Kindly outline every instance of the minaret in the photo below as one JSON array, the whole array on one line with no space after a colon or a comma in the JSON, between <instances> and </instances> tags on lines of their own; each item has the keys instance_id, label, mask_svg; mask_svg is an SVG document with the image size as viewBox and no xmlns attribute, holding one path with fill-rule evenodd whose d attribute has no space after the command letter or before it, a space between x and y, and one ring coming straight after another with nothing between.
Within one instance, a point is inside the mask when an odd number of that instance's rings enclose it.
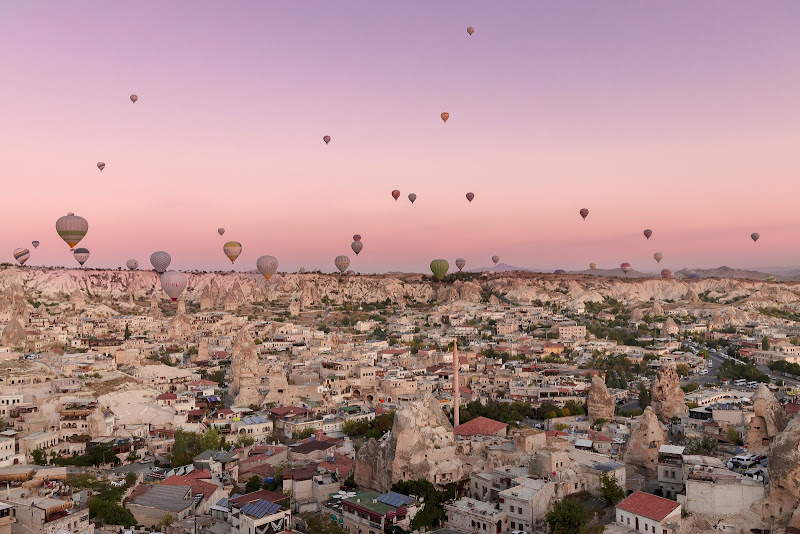
<instances>
[{"instance_id":1,"label":"minaret","mask_svg":"<svg viewBox=\"0 0 800 534\"><path fill-rule=\"evenodd\" d=\"M457 350L457 342L454 342L453 362L454 366L454 390L453 394L454 412L454 428L460 424L460 395L459 372L459 360Z\"/></svg>"}]
</instances>

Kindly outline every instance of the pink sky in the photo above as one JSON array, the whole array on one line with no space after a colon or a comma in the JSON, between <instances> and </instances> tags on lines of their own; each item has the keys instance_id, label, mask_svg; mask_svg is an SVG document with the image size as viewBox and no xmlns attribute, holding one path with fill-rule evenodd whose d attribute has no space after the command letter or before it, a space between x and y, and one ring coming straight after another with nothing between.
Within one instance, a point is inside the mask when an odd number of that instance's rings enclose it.
<instances>
[{"instance_id":1,"label":"pink sky","mask_svg":"<svg viewBox=\"0 0 800 534\"><path fill-rule=\"evenodd\" d=\"M765 7L741 1L613 2L384 2L193 2L4 2L0 8L1 169L7 201L0 212L2 260L13 261L12 249L41 241L28 264L78 266L54 229L55 220L70 210L89 219L90 231L81 244L93 254L86 267L116 267L135 257L147 269L151 251L168 250L177 269L229 269L221 248L226 239L242 241L244 250L235 267L249 271L262 253L277 256L281 270L320 268L332 272L335 255L347 254L360 272L425 271L431 259L465 257L468 269L489 265L494 253L505 263L521 267L583 269L592 261L607 269L628 261L638 270L719 266L800 265L797 203L800 171L800 2L776 1ZM357 258L349 249L352 233L363 235L364 250ZM666 256L659 266L651 257L657 250ZM577 212L585 206L591 213L584 223ZM403 194L396 204L389 194L395 187ZM447 125L438 118L442 110L451 113ZM754 230L762 235L757 245L748 238ZM641 234L645 227L655 232L648 242ZM468 190L477 196L471 205L463 197ZM413 191L419 198L412 206L405 196Z\"/></svg>"}]
</instances>

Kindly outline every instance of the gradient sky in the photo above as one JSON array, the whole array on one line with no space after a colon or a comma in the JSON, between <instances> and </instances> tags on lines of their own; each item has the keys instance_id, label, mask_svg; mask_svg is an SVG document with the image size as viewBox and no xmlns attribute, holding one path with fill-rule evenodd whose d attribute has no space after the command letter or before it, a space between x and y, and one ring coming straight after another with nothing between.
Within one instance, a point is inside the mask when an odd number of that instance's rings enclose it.
<instances>
[{"instance_id":1,"label":"gradient sky","mask_svg":"<svg viewBox=\"0 0 800 534\"><path fill-rule=\"evenodd\" d=\"M651 2L411 1L393 2L43 1L8 0L0 4L0 167L5 199L0 215L0 257L13 262L12 249L41 241L28 264L78 266L54 229L55 220L70 210L89 219L90 231L81 243L93 254L86 266L117 267L133 256L146 268L151 251L168 250L177 269L230 269L220 247L226 239L242 241L244 250L235 267L249 271L261 254L275 254L282 270L321 268L331 272L335 255L348 254L358 272L425 271L431 259L465 257L468 269L489 265L493 253L510 266L585 269L591 260L608 269L628 260L636 270L686 267L800 265L797 200L800 186L800 1L773 1L768 4L730 0ZM357 258L349 249L352 233L363 235L364 250ZM660 266L651 257L656 250L666 255ZM389 194L395 187L403 193L396 204ZM591 213L584 223L577 212L585 206ZM641 235L644 227L654 230L649 242ZM468 190L477 195L472 205L463 197ZM443 110L451 113L447 125L438 118ZM405 196L412 191L419 197L413 206ZM755 245L748 236L755 231L762 235Z\"/></svg>"}]
</instances>

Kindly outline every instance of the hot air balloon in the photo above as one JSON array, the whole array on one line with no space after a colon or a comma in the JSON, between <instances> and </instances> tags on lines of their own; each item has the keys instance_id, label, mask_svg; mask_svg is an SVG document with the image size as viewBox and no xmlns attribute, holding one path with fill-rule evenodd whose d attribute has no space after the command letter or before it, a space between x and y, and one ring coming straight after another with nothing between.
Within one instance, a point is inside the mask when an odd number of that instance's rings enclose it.
<instances>
[{"instance_id":1,"label":"hot air balloon","mask_svg":"<svg viewBox=\"0 0 800 534\"><path fill-rule=\"evenodd\" d=\"M597 265L597 264L593 262L589 264L589 266L591 270L595 270L595 269Z\"/></svg>"},{"instance_id":2,"label":"hot air balloon","mask_svg":"<svg viewBox=\"0 0 800 534\"><path fill-rule=\"evenodd\" d=\"M690 272L688 276L689 279L695 279L699 278L699 274L695 272Z\"/></svg>"},{"instance_id":3,"label":"hot air balloon","mask_svg":"<svg viewBox=\"0 0 800 534\"><path fill-rule=\"evenodd\" d=\"M499 262L500 258L500 257L496 255L491 257L492 260L495 265Z\"/></svg>"},{"instance_id":4,"label":"hot air balloon","mask_svg":"<svg viewBox=\"0 0 800 534\"><path fill-rule=\"evenodd\" d=\"M256 262L256 266L258 271L266 278L264 279L269 279L277 270L278 264L278 260L273 256L269 255L265 255L258 258Z\"/></svg>"},{"instance_id":5,"label":"hot air balloon","mask_svg":"<svg viewBox=\"0 0 800 534\"><path fill-rule=\"evenodd\" d=\"M626 274L624 275L627 276L627 272L630 271L631 267L629 263L622 263L621 266L622 271Z\"/></svg>"},{"instance_id":6,"label":"hot air balloon","mask_svg":"<svg viewBox=\"0 0 800 534\"><path fill-rule=\"evenodd\" d=\"M354 241L351 245L351 249L353 250L356 255L358 255L363 248L363 243L359 241Z\"/></svg>"},{"instance_id":7,"label":"hot air balloon","mask_svg":"<svg viewBox=\"0 0 800 534\"><path fill-rule=\"evenodd\" d=\"M323 140L326 144L327 146L331 140L331 136L327 135L325 135L324 137L323 135Z\"/></svg>"},{"instance_id":8,"label":"hot air balloon","mask_svg":"<svg viewBox=\"0 0 800 534\"><path fill-rule=\"evenodd\" d=\"M589 210L585 208L584 208L579 211L581 217L585 220L587 217L589 213Z\"/></svg>"},{"instance_id":9,"label":"hot air balloon","mask_svg":"<svg viewBox=\"0 0 800 534\"><path fill-rule=\"evenodd\" d=\"M441 114L441 119L446 123L449 118L449 114L448 112L444 112L442 113Z\"/></svg>"},{"instance_id":10,"label":"hot air balloon","mask_svg":"<svg viewBox=\"0 0 800 534\"><path fill-rule=\"evenodd\" d=\"M393 198L397 201L398 200L400 195L400 191L398 190L393 190L391 194Z\"/></svg>"},{"instance_id":11,"label":"hot air balloon","mask_svg":"<svg viewBox=\"0 0 800 534\"><path fill-rule=\"evenodd\" d=\"M31 243L34 248L38 248L38 247L40 243L38 240L35 240Z\"/></svg>"},{"instance_id":12,"label":"hot air balloon","mask_svg":"<svg viewBox=\"0 0 800 534\"><path fill-rule=\"evenodd\" d=\"M130 99L134 105L137 101L138 100L138 96L134 94L130 95Z\"/></svg>"},{"instance_id":13,"label":"hot air balloon","mask_svg":"<svg viewBox=\"0 0 800 534\"><path fill-rule=\"evenodd\" d=\"M759 233L752 233L750 237L755 242L759 239L760 235Z\"/></svg>"},{"instance_id":14,"label":"hot air balloon","mask_svg":"<svg viewBox=\"0 0 800 534\"><path fill-rule=\"evenodd\" d=\"M662 278L666 278L670 279L673 278L673 274L671 270L669 269L662 269L661 274Z\"/></svg>"},{"instance_id":15,"label":"hot air balloon","mask_svg":"<svg viewBox=\"0 0 800 534\"><path fill-rule=\"evenodd\" d=\"M161 283L162 289L166 292L173 302L176 301L187 286L187 278L183 273L175 271L167 271L161 277Z\"/></svg>"},{"instance_id":16,"label":"hot air balloon","mask_svg":"<svg viewBox=\"0 0 800 534\"><path fill-rule=\"evenodd\" d=\"M348 267L350 263L349 257L342 255L335 257L334 263L336 267L339 271L343 273Z\"/></svg>"},{"instance_id":17,"label":"hot air balloon","mask_svg":"<svg viewBox=\"0 0 800 534\"><path fill-rule=\"evenodd\" d=\"M474 28L470 26L470 27L467 28L467 33L471 36L473 34L474 30Z\"/></svg>"},{"instance_id":18,"label":"hot air balloon","mask_svg":"<svg viewBox=\"0 0 800 534\"><path fill-rule=\"evenodd\" d=\"M73 255L82 267L85 262L89 259L90 253L88 249L84 248L79 248L74 251Z\"/></svg>"},{"instance_id":19,"label":"hot air balloon","mask_svg":"<svg viewBox=\"0 0 800 534\"><path fill-rule=\"evenodd\" d=\"M217 229L219 235L221 236L225 233L225 229L220 227L218 230Z\"/></svg>"},{"instance_id":20,"label":"hot air balloon","mask_svg":"<svg viewBox=\"0 0 800 534\"><path fill-rule=\"evenodd\" d=\"M561 274L566 274L566 271L563 269L556 269L554 272L554 274L563 275Z\"/></svg>"},{"instance_id":21,"label":"hot air balloon","mask_svg":"<svg viewBox=\"0 0 800 534\"><path fill-rule=\"evenodd\" d=\"M661 252L657 252L653 254L655 260L659 263L663 259L663 255Z\"/></svg>"},{"instance_id":22,"label":"hot air balloon","mask_svg":"<svg viewBox=\"0 0 800 534\"><path fill-rule=\"evenodd\" d=\"M449 264L446 260L442 259L434 259L430 264L430 268L433 275L435 279L440 280L446 275L449 269Z\"/></svg>"},{"instance_id":23,"label":"hot air balloon","mask_svg":"<svg viewBox=\"0 0 800 534\"><path fill-rule=\"evenodd\" d=\"M766 282L773 282L776 280L776 276L772 275L770 275L765 278Z\"/></svg>"},{"instance_id":24,"label":"hot air balloon","mask_svg":"<svg viewBox=\"0 0 800 534\"><path fill-rule=\"evenodd\" d=\"M458 258L455 262L456 265L459 271L462 271L465 265L466 265L466 261L462 258Z\"/></svg>"},{"instance_id":25,"label":"hot air balloon","mask_svg":"<svg viewBox=\"0 0 800 534\"><path fill-rule=\"evenodd\" d=\"M83 217L75 216L72 212L59 218L56 223L56 230L60 237L69 245L71 250L74 250L75 246L81 241L88 231L88 222Z\"/></svg>"},{"instance_id":26,"label":"hot air balloon","mask_svg":"<svg viewBox=\"0 0 800 534\"><path fill-rule=\"evenodd\" d=\"M357 234L353 235L353 241L359 242L362 239L360 234Z\"/></svg>"},{"instance_id":27,"label":"hot air balloon","mask_svg":"<svg viewBox=\"0 0 800 534\"><path fill-rule=\"evenodd\" d=\"M137 269L138 267L138 261L135 259L128 259L126 263L126 267L130 270L132 271Z\"/></svg>"},{"instance_id":28,"label":"hot air balloon","mask_svg":"<svg viewBox=\"0 0 800 534\"><path fill-rule=\"evenodd\" d=\"M230 259L233 264L236 259L240 255L242 251L242 247L241 243L234 241L228 241L223 246L223 251L226 256Z\"/></svg>"},{"instance_id":29,"label":"hot air balloon","mask_svg":"<svg viewBox=\"0 0 800 534\"><path fill-rule=\"evenodd\" d=\"M171 256L167 252L163 251L156 251L151 255L150 260L151 264L157 273L162 274L166 271L171 262Z\"/></svg>"},{"instance_id":30,"label":"hot air balloon","mask_svg":"<svg viewBox=\"0 0 800 534\"><path fill-rule=\"evenodd\" d=\"M474 193L470 192L469 191L466 195L467 200L471 203L475 196Z\"/></svg>"},{"instance_id":31,"label":"hot air balloon","mask_svg":"<svg viewBox=\"0 0 800 534\"><path fill-rule=\"evenodd\" d=\"M417 195L413 193L412 193L408 195L408 198L412 204L414 203L417 197Z\"/></svg>"},{"instance_id":32,"label":"hot air balloon","mask_svg":"<svg viewBox=\"0 0 800 534\"><path fill-rule=\"evenodd\" d=\"M652 234L652 230L648 229L645 229L643 233L647 240L648 238L648 241Z\"/></svg>"},{"instance_id":33,"label":"hot air balloon","mask_svg":"<svg viewBox=\"0 0 800 534\"><path fill-rule=\"evenodd\" d=\"M27 260L29 259L30 255L30 251L25 248L18 248L13 251L13 255L16 260L20 265L24 265Z\"/></svg>"},{"instance_id":34,"label":"hot air balloon","mask_svg":"<svg viewBox=\"0 0 800 534\"><path fill-rule=\"evenodd\" d=\"M102 172L105 167L106 166L104 162L98 162L97 165L98 169Z\"/></svg>"},{"instance_id":35,"label":"hot air balloon","mask_svg":"<svg viewBox=\"0 0 800 534\"><path fill-rule=\"evenodd\" d=\"M348 270L343 274L350 275L354 275L356 274L354 270Z\"/></svg>"}]
</instances>

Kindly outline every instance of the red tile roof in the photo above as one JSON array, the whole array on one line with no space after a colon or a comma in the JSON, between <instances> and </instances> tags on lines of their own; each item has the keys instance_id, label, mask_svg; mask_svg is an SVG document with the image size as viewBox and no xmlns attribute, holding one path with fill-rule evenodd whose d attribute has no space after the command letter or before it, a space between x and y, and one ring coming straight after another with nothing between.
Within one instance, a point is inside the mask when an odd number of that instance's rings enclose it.
<instances>
[{"instance_id":1,"label":"red tile roof","mask_svg":"<svg viewBox=\"0 0 800 534\"><path fill-rule=\"evenodd\" d=\"M507 424L484 417L480 416L468 422L455 427L455 434L462 436L486 436L493 435L499 431L506 428Z\"/></svg>"},{"instance_id":2,"label":"red tile roof","mask_svg":"<svg viewBox=\"0 0 800 534\"><path fill-rule=\"evenodd\" d=\"M661 521L668 515L681 505L678 502L668 499L650 494L641 491L637 491L616 505L618 509L625 511L657 521Z\"/></svg>"},{"instance_id":3,"label":"red tile roof","mask_svg":"<svg viewBox=\"0 0 800 534\"><path fill-rule=\"evenodd\" d=\"M230 499L229 501L235 505L242 506L247 503L262 499L270 502L277 503L289 498L289 496L282 493L265 490L260 490Z\"/></svg>"},{"instance_id":4,"label":"red tile roof","mask_svg":"<svg viewBox=\"0 0 800 534\"><path fill-rule=\"evenodd\" d=\"M568 435L566 432L557 430L549 430L545 432L545 433L546 438L555 437L567 437Z\"/></svg>"},{"instance_id":5,"label":"red tile roof","mask_svg":"<svg viewBox=\"0 0 800 534\"><path fill-rule=\"evenodd\" d=\"M173 393L162 393L156 397L156 400L176 400L178 396Z\"/></svg>"},{"instance_id":6,"label":"red tile roof","mask_svg":"<svg viewBox=\"0 0 800 534\"><path fill-rule=\"evenodd\" d=\"M221 489L217 485L192 478L176 475L174 475L162 481L160 485L181 486L191 487L192 495L203 494L205 498L209 498L216 490Z\"/></svg>"}]
</instances>

